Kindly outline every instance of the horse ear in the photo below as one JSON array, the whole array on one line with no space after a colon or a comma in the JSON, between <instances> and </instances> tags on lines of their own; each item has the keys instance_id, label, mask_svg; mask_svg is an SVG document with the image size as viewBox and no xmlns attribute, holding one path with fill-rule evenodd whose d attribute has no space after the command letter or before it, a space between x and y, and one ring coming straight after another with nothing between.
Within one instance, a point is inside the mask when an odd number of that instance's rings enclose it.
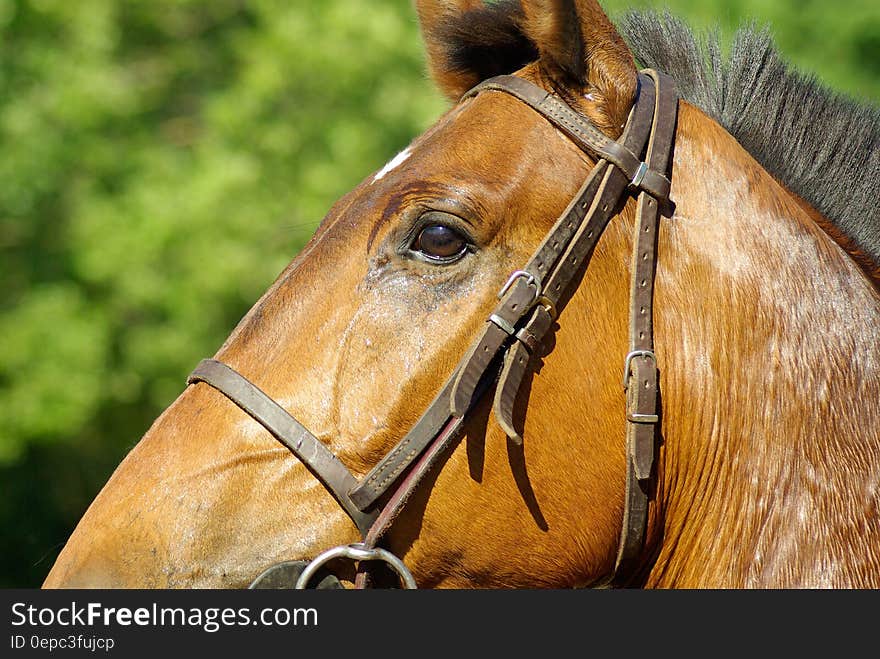
<instances>
[{"instance_id":1,"label":"horse ear","mask_svg":"<svg viewBox=\"0 0 880 659\"><path fill-rule=\"evenodd\" d=\"M538 49L542 67L554 82L582 98L586 95L591 101L591 116L601 128L616 136L620 133L636 96L637 86L637 70L631 52L596 0L522 0L523 20L521 28Z\"/></svg>"},{"instance_id":2,"label":"horse ear","mask_svg":"<svg viewBox=\"0 0 880 659\"><path fill-rule=\"evenodd\" d=\"M429 70L441 90L448 98L455 100L480 81L498 74L511 73L536 60L560 92L570 92L569 102L582 107L599 127L615 137L619 136L637 92L637 71L632 54L611 22L595 0L496 0L488 4L481 0L415 0L428 58Z\"/></svg>"},{"instance_id":3,"label":"horse ear","mask_svg":"<svg viewBox=\"0 0 880 659\"><path fill-rule=\"evenodd\" d=\"M522 30L523 13L519 0L497 0L489 4L479 0L416 0L416 7L427 52L429 70L435 82L446 97L455 102L469 89L483 80L499 74L511 73L538 59L538 51Z\"/></svg>"}]
</instances>

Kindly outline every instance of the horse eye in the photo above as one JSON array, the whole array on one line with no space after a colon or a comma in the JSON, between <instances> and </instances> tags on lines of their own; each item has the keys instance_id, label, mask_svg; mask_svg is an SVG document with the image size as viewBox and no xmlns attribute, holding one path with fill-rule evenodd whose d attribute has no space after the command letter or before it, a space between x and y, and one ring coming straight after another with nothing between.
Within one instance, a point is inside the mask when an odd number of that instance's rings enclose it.
<instances>
[{"instance_id":1,"label":"horse eye","mask_svg":"<svg viewBox=\"0 0 880 659\"><path fill-rule=\"evenodd\" d=\"M433 224L422 228L413 245L412 249L433 260L447 261L463 255L467 249L468 243L465 237L456 230L441 224Z\"/></svg>"}]
</instances>

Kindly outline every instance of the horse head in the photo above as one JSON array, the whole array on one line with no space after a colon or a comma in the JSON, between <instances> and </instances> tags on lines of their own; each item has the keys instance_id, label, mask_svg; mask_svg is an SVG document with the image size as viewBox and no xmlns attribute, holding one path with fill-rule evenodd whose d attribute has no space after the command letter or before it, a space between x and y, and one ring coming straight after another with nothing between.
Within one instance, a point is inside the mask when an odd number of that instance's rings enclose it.
<instances>
[{"instance_id":1,"label":"horse head","mask_svg":"<svg viewBox=\"0 0 880 659\"><path fill-rule=\"evenodd\" d=\"M607 222L556 295L546 295L551 263L543 281L524 270L585 190L594 195L623 168L578 143L578 125L610 148L624 143L650 81L639 73L632 53L595 0L483 3L476 0L421 0L417 9L433 79L454 105L429 130L333 206L310 241L233 331L225 343L130 452L86 512L46 580L46 587L241 587L274 563L310 561L329 548L352 546L398 558L420 587L570 587L601 583L616 570L631 510L629 487L645 492L638 546L629 557L632 583L658 586L839 585L880 584L877 413L860 402L880 393L880 356L869 335L852 327L877 327L880 311L877 289L814 220L810 205L778 183L713 118L686 102L677 103L674 158L667 168L645 167L623 181L630 188L606 210ZM633 351L632 290L645 266L653 284L653 349ZM470 89L495 76L511 74L573 113L575 129L502 88ZM637 360L661 376L662 404L645 414L629 409L641 382L622 387ZM664 214L642 267L639 228L645 203ZM652 456L634 482L631 439L645 426ZM471 381L464 365L477 360L487 331L500 342ZM499 318L500 303L522 293L531 313ZM345 583L357 583L356 562L335 560L332 572ZM345 477L316 478L308 450ZM673 184L664 197L638 187L646 176ZM401 442L422 426L430 429L421 442ZM581 220L603 211L584 204ZM521 334L534 317L541 331Z\"/></svg>"}]
</instances>

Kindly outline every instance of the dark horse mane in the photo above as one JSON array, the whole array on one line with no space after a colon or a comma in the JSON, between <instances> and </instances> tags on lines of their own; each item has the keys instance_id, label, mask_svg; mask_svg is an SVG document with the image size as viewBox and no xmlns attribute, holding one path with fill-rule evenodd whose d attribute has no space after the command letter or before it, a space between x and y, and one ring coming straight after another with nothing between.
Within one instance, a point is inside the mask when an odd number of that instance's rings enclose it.
<instances>
[{"instance_id":1,"label":"dark horse mane","mask_svg":"<svg viewBox=\"0 0 880 659\"><path fill-rule=\"evenodd\" d=\"M880 176L880 110L823 87L816 79L796 71L783 60L774 46L769 30L750 26L737 31L729 55L722 54L718 32L697 36L690 27L668 13L631 12L618 21L618 29L641 65L663 71L675 78L682 96L721 124L774 177L828 219L845 238L880 270L880 215L875 188ZM485 70L485 76L508 73L537 58L537 52L519 28L522 15L518 0L502 0L468 13L468 19L448 23L445 28L450 68Z\"/></svg>"},{"instance_id":2,"label":"dark horse mane","mask_svg":"<svg viewBox=\"0 0 880 659\"><path fill-rule=\"evenodd\" d=\"M670 14L628 13L618 26L637 59L645 66L660 69L674 77L684 98L717 120L754 158L789 189L818 210L876 264L880 265L880 216L875 188L880 176L880 110L823 87L816 79L796 71L782 60L767 29L741 28L736 34L728 57L722 56L717 32L698 38L688 26Z\"/></svg>"}]
</instances>

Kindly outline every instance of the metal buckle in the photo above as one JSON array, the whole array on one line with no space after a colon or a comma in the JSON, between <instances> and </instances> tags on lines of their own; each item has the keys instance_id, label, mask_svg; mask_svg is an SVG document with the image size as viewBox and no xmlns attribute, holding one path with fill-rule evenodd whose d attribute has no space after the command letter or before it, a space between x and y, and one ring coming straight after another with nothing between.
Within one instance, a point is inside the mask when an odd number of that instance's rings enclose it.
<instances>
[{"instance_id":1,"label":"metal buckle","mask_svg":"<svg viewBox=\"0 0 880 659\"><path fill-rule=\"evenodd\" d=\"M355 561L380 560L389 564L399 577L405 589L416 589L417 585L413 576L401 559L384 549L367 547L364 543L354 543L349 545L342 545L327 550L315 557L301 573L294 587L298 590L307 588L308 583L317 570L324 564L336 558L342 557Z\"/></svg>"},{"instance_id":2,"label":"metal buckle","mask_svg":"<svg viewBox=\"0 0 880 659\"><path fill-rule=\"evenodd\" d=\"M657 363L656 357L654 352L650 350L637 350L632 352L631 352L626 356L625 361L623 377L623 387L625 391L628 387L628 381L632 362L635 358L640 357L648 358L654 361L655 367Z\"/></svg>"},{"instance_id":3,"label":"metal buckle","mask_svg":"<svg viewBox=\"0 0 880 659\"><path fill-rule=\"evenodd\" d=\"M637 350L628 354L625 361L623 380L623 386L624 390L628 390L628 382L631 370L632 363L635 358L641 357L653 360L656 369L657 363L655 353L649 350ZM627 412L626 419L631 422L641 424L652 424L660 422L658 414L642 414L634 412Z\"/></svg>"},{"instance_id":4,"label":"metal buckle","mask_svg":"<svg viewBox=\"0 0 880 659\"><path fill-rule=\"evenodd\" d=\"M523 270L517 270L512 273L497 295L498 300L503 299L504 296L519 278L525 278L527 285L534 286L534 294L533 298L525 308L530 309L540 302L554 319L556 319L556 311L555 307L550 300L543 296L541 283L535 275ZM511 336L515 334L516 330L514 326L503 318L498 315L493 313L488 320L492 322L506 333Z\"/></svg>"},{"instance_id":5,"label":"metal buckle","mask_svg":"<svg viewBox=\"0 0 880 659\"><path fill-rule=\"evenodd\" d=\"M531 306L537 302L541 296L542 290L541 283L536 276L526 271L518 270L512 273L507 281L499 292L497 297L500 301L513 285L516 280L520 278L525 278L528 285L533 285L535 289L534 297L530 305Z\"/></svg>"}]
</instances>

